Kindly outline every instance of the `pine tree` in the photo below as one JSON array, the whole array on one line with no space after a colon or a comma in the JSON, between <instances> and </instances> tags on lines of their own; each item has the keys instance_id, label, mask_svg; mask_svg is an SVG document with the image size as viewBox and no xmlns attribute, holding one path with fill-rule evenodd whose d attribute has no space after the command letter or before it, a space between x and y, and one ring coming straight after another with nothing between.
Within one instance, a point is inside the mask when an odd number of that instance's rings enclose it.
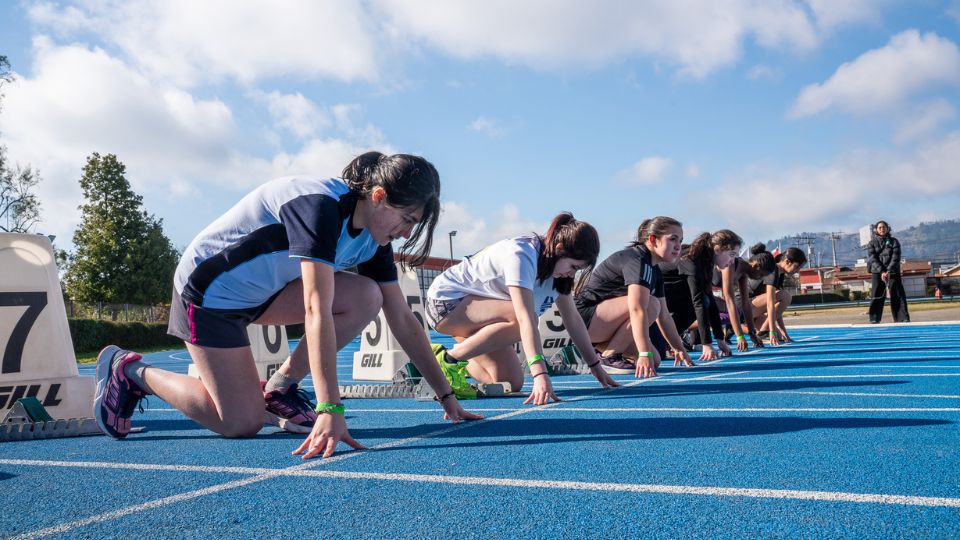
<instances>
[{"instance_id":1,"label":"pine tree","mask_svg":"<svg viewBox=\"0 0 960 540\"><path fill-rule=\"evenodd\" d=\"M72 299L82 302L104 301L110 303L127 303L149 305L170 301L172 279L179 256L162 229L162 221L142 210L142 197L134 193L125 175L125 166L112 154L101 156L95 152L87 160L80 183L85 201L81 207L82 219L73 239L76 250L70 257L70 265L65 277L67 293Z\"/></svg>"}]
</instances>

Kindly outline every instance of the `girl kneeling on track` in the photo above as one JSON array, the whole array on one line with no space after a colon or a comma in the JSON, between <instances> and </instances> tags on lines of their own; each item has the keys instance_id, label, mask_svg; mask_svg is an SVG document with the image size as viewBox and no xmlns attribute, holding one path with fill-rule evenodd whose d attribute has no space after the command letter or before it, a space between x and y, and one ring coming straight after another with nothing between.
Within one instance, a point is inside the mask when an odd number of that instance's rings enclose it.
<instances>
[{"instance_id":1,"label":"girl kneeling on track","mask_svg":"<svg viewBox=\"0 0 960 540\"><path fill-rule=\"evenodd\" d=\"M739 352L745 352L749 348L745 337L748 332L755 347L763 347L763 343L758 335L753 316L753 307L749 294L748 280L753 279L758 281L775 271L776 263L774 258L766 249L765 244L759 243L751 248L751 257L746 261L737 256L728 267L715 269L712 281L713 286L721 288L731 325L737 338L737 348ZM740 316L747 313L742 322ZM744 323L748 331L744 332ZM737 290L733 291L736 283Z\"/></svg>"},{"instance_id":2,"label":"girl kneeling on track","mask_svg":"<svg viewBox=\"0 0 960 540\"><path fill-rule=\"evenodd\" d=\"M439 396L446 417L453 421L481 418L462 409L434 361L428 341L399 288L391 241L407 238L399 252L406 253L423 241L411 260L416 265L428 255L439 212L439 176L432 164L418 156L368 152L351 161L340 178L284 177L261 185L199 234L187 248L176 270L168 333L182 338L199 372L199 379L147 366L138 354L109 345L98 357L95 415L103 431L118 439L128 435L133 410L145 395L156 395L203 426L226 437L253 437L264 423L265 411L287 430L310 434L294 452L309 457L332 455L338 441L362 448L348 433L338 389L336 371L336 351L351 341L382 308L401 345ZM272 325L305 323L305 334L290 357L267 383L259 381L246 330L250 323ZM311 372L318 401L315 409L295 383ZM342 271L357 265L358 274Z\"/></svg>"},{"instance_id":3,"label":"girl kneeling on track","mask_svg":"<svg viewBox=\"0 0 960 540\"><path fill-rule=\"evenodd\" d=\"M666 303L676 327L681 333L694 325L699 334L702 350L699 361L710 361L733 354L725 341L717 303L712 291L712 280L714 268L727 268L735 258L743 240L732 231L724 229L713 233L702 233L684 250L676 261L660 263L660 268L664 279ZM711 327L716 336L719 354L712 345Z\"/></svg>"},{"instance_id":4,"label":"girl kneeling on track","mask_svg":"<svg viewBox=\"0 0 960 540\"><path fill-rule=\"evenodd\" d=\"M776 264L773 272L760 279L748 278L748 290L752 305L752 315L754 323L759 330L758 335L762 338L765 331L769 332L770 344L775 346L780 344L793 341L787 332L783 320L783 314L792 301L792 295L783 288L784 279L787 274L794 274L806 263L807 259L803 251L795 247L791 247L774 257Z\"/></svg>"},{"instance_id":5,"label":"girl kneeling on track","mask_svg":"<svg viewBox=\"0 0 960 540\"><path fill-rule=\"evenodd\" d=\"M538 328L538 317L555 303L572 340L588 363L592 373L604 387L617 385L602 369L595 354L584 354L592 351L591 343L570 295L576 273L593 267L599 252L599 235L590 224L575 219L572 214L564 212L554 218L545 235L529 234L500 241L487 247L445 271L434 280L427 294L426 312L432 326L439 332L453 336L458 343L449 351L439 344L433 346L439 364L458 397L475 398L477 390L465 380L468 375L481 383L508 382L514 390L522 387L525 375L513 345L519 340L522 344L534 382L532 392L524 403L544 404L551 400L557 401L542 353L542 345Z\"/></svg>"},{"instance_id":6,"label":"girl kneeling on track","mask_svg":"<svg viewBox=\"0 0 960 540\"><path fill-rule=\"evenodd\" d=\"M666 350L663 336L667 337L674 352L675 364L694 365L682 345L682 341L670 316L664 298L663 278L657 264L674 261L679 257L683 233L681 223L673 218L661 216L644 221L639 227L636 240L627 248L611 255L595 268L576 298L577 309L587 326L590 340L602 351L600 358L604 369L610 373L624 374L633 373L638 377L654 377ZM638 362L630 362L629 357L637 358Z\"/></svg>"}]
</instances>

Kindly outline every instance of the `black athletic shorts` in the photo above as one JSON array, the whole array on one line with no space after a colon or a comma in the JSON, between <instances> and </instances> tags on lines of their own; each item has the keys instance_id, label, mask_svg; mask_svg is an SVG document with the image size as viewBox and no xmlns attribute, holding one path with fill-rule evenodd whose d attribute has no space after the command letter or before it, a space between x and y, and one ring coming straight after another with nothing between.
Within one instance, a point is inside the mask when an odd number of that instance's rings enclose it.
<instances>
[{"instance_id":1,"label":"black athletic shorts","mask_svg":"<svg viewBox=\"0 0 960 540\"><path fill-rule=\"evenodd\" d=\"M238 309L217 309L198 306L184 299L174 289L167 333L195 345L213 348L232 348L250 345L246 327L261 316L282 291L276 293L260 306Z\"/></svg>"}]
</instances>

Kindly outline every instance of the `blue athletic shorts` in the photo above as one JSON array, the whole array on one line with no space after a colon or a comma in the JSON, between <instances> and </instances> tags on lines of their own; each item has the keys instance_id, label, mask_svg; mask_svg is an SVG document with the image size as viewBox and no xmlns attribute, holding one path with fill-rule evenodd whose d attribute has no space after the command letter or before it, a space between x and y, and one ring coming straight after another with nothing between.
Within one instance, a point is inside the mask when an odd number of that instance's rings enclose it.
<instances>
[{"instance_id":1,"label":"blue athletic shorts","mask_svg":"<svg viewBox=\"0 0 960 540\"><path fill-rule=\"evenodd\" d=\"M255 307L238 309L217 309L198 306L184 299L174 290L169 317L168 334L178 337L188 343L200 346L214 348L232 348L250 345L246 327L260 317L281 292L276 293L263 304Z\"/></svg>"}]
</instances>

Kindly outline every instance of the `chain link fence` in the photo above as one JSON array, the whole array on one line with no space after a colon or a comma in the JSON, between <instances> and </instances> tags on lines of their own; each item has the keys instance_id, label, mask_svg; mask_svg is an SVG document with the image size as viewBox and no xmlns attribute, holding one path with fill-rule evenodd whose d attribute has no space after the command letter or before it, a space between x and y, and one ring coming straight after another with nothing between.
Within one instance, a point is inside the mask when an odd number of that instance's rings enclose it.
<instances>
[{"instance_id":1,"label":"chain link fence","mask_svg":"<svg viewBox=\"0 0 960 540\"><path fill-rule=\"evenodd\" d=\"M65 306L68 319L80 319L101 320L119 322L166 323L169 319L170 305L147 306L128 304L114 304L102 302L90 303L82 303L66 300Z\"/></svg>"}]
</instances>

